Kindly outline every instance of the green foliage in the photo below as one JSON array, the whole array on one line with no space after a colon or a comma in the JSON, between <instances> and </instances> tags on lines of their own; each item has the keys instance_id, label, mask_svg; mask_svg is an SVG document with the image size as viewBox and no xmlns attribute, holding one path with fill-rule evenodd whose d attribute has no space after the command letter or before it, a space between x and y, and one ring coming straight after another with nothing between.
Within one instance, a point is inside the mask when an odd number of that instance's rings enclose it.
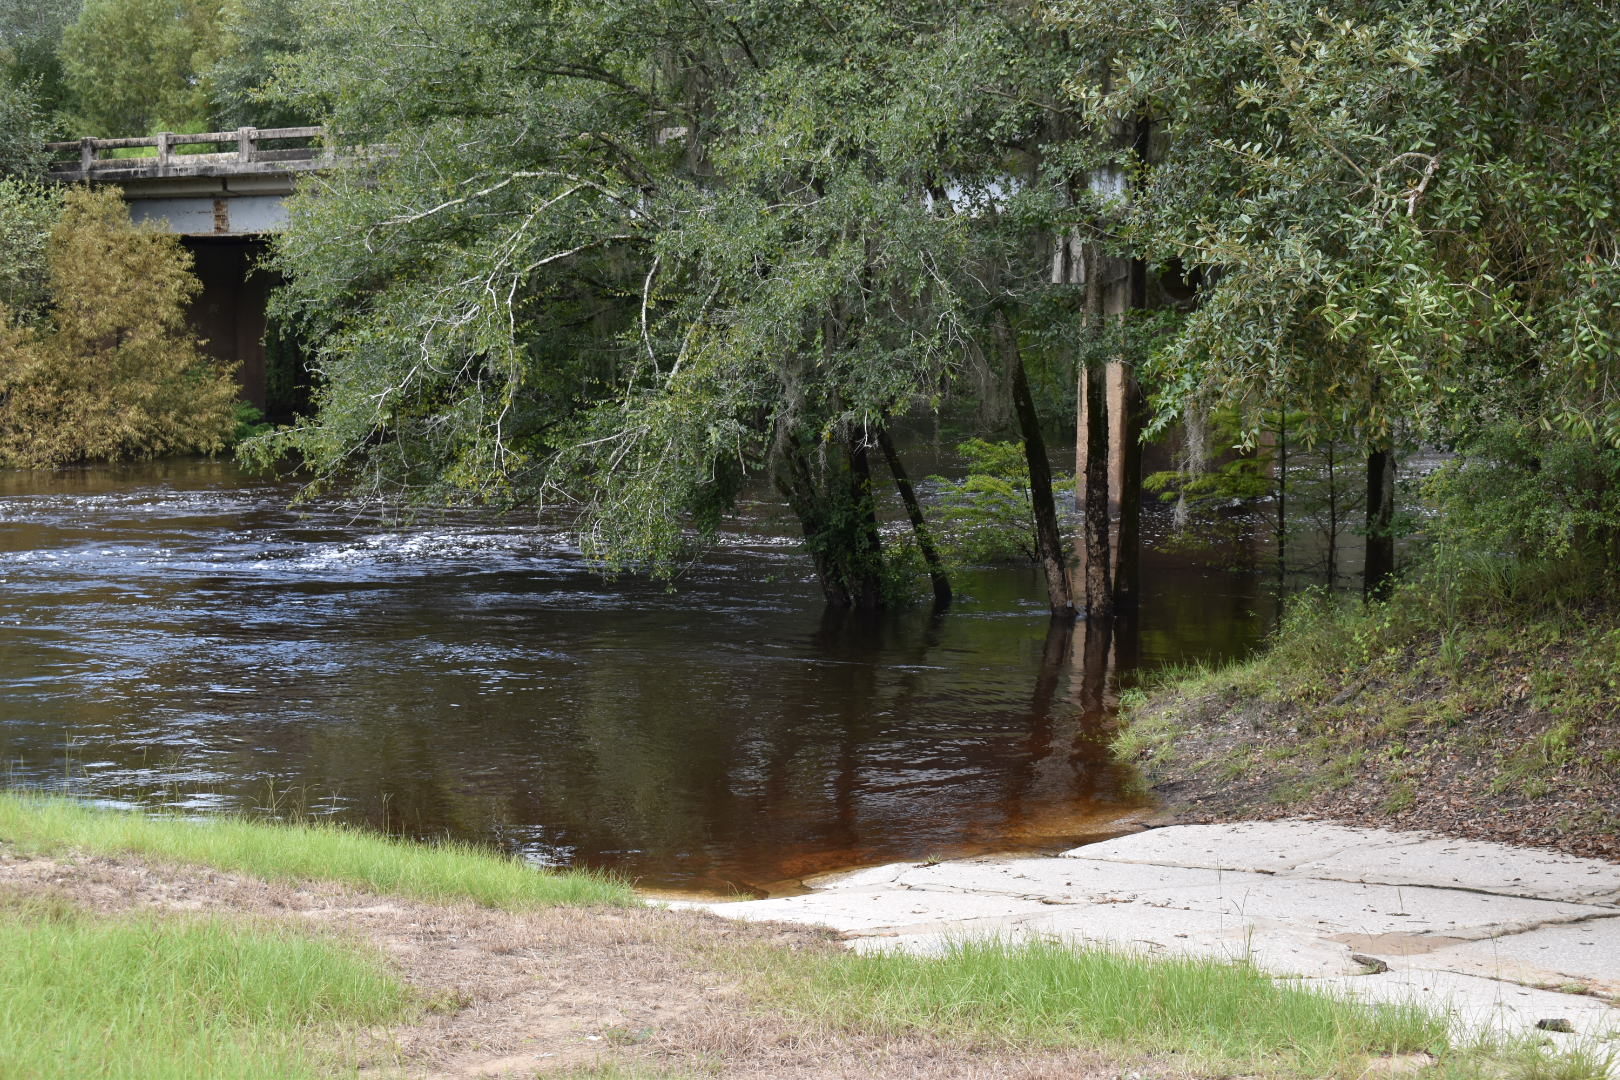
<instances>
[{"instance_id":1,"label":"green foliage","mask_svg":"<svg viewBox=\"0 0 1620 1080\"><path fill-rule=\"evenodd\" d=\"M788 1007L845 1027L894 1035L920 1029L999 1045L1082 1046L1132 1054L1173 1053L1197 1070L1298 1072L1315 1077L1364 1075L1369 1056L1439 1050L1446 1044L1445 1019L1412 1007L1359 1005L1299 988L1282 986L1252 966L1199 958L1153 958L1046 942L1008 944L988 939L953 943L939 956L922 957L883 953L806 957L776 964L775 996Z\"/></svg>"},{"instance_id":2,"label":"green foliage","mask_svg":"<svg viewBox=\"0 0 1620 1080\"><path fill-rule=\"evenodd\" d=\"M0 140L14 139L18 133L36 128L55 129L56 117L67 98L59 47L64 29L76 19L84 0L0 0L0 87L27 88L37 107L33 124L17 125L20 117L11 112L11 105L0 107ZM9 152L0 151L0 164L10 160Z\"/></svg>"},{"instance_id":3,"label":"green foliage","mask_svg":"<svg viewBox=\"0 0 1620 1080\"><path fill-rule=\"evenodd\" d=\"M50 313L30 326L6 311L0 319L0 461L15 467L49 467L90 460L115 460L224 449L234 428L235 381L204 355L185 323L186 304L200 286L190 271L190 259L176 237L131 226L127 209L116 193L79 190L68 194L47 241L45 255Z\"/></svg>"},{"instance_id":4,"label":"green foliage","mask_svg":"<svg viewBox=\"0 0 1620 1080\"><path fill-rule=\"evenodd\" d=\"M1182 437L1184 443L1197 439L1209 445L1184 453L1178 468L1148 474L1143 479L1143 490L1155 493L1164 501L1175 501L1181 508L1178 517L1185 519L1196 513L1234 502L1249 503L1275 494L1277 485L1274 475L1276 456L1274 447L1260 446L1248 452L1242 445L1243 434L1240 416L1233 409L1217 409L1206 418L1196 418L1197 432L1190 422Z\"/></svg>"},{"instance_id":5,"label":"green foliage","mask_svg":"<svg viewBox=\"0 0 1620 1080\"><path fill-rule=\"evenodd\" d=\"M986 263L1047 269L1045 256L1020 247L1041 199L1006 193L1006 149L995 140L1023 135L1044 113L1035 105L994 95L966 108L977 79L1019 74L1019 33L1001 10L869 0L826 12L753 1L725 8L628 0L609 4L391 3L313 2L302 8L309 49L282 65L278 92L356 141L410 147L399 155L355 155L320 194L298 200L277 257L293 285L280 304L310 337L321 384L314 415L248 450L260 459L295 451L329 482L357 483L426 500L546 501L575 509L583 547L606 566L673 572L713 531L746 475L768 475L800 519L830 595L874 594L884 561L864 476L869 429L942 395L973 344ZM974 228L1016 210L1023 218L978 238Z\"/></svg>"},{"instance_id":6,"label":"green foliage","mask_svg":"<svg viewBox=\"0 0 1620 1080\"><path fill-rule=\"evenodd\" d=\"M242 126L273 127L302 126L311 120L307 113L269 99L261 92L271 79L277 64L293 56L302 45L302 27L297 0L228 0L219 7L217 59L204 75L212 94L213 122L226 131Z\"/></svg>"},{"instance_id":7,"label":"green foliage","mask_svg":"<svg viewBox=\"0 0 1620 1080\"><path fill-rule=\"evenodd\" d=\"M231 440L233 444L268 433L273 430L273 425L265 422L263 412L252 404L244 401L238 401L234 408L235 429Z\"/></svg>"},{"instance_id":8,"label":"green foliage","mask_svg":"<svg viewBox=\"0 0 1620 1080\"><path fill-rule=\"evenodd\" d=\"M1427 530L1442 565L1463 572L1490 573L1489 565L1509 562L1538 567L1561 565L1567 580L1578 579L1582 572L1620 566L1620 448L1517 424L1502 423L1489 428L1429 478L1428 495L1443 511Z\"/></svg>"},{"instance_id":9,"label":"green foliage","mask_svg":"<svg viewBox=\"0 0 1620 1080\"><path fill-rule=\"evenodd\" d=\"M1620 445L1620 401L1613 393L1620 270L1611 236L1620 188L1612 163L1620 149L1617 105L1588 74L1620 59L1620 24L1604 2L1364 0L1325 11L1280 0L1253 0L1226 6L1167 0L1121 7L1096 0L1062 0L1056 12L1078 47L1073 65L1091 125L1084 139L1134 178L1130 201L1109 204L1119 248L1202 278L1201 302L1149 366L1162 426L1193 399L1240 409L1251 439L1262 429L1264 411L1282 405L1301 414L1300 437L1378 447L1403 431L1421 440L1467 443L1478 427L1508 418L1592 445ZM1117 146L1115 123L1146 116L1156 139L1146 159Z\"/></svg>"},{"instance_id":10,"label":"green foliage","mask_svg":"<svg viewBox=\"0 0 1620 1080\"><path fill-rule=\"evenodd\" d=\"M545 871L471 846L452 843L420 845L338 826L315 823L299 825L225 817L195 820L96 809L66 799L0 791L0 839L19 849L43 853L80 852L108 855L134 855L175 863L206 866L276 880L322 880L434 902L469 902L496 908L519 910L560 905L630 905L638 902L633 891L621 882L597 873Z\"/></svg>"},{"instance_id":11,"label":"green foliage","mask_svg":"<svg viewBox=\"0 0 1620 1080\"><path fill-rule=\"evenodd\" d=\"M212 66L220 51L216 6L201 0L87 0L75 21L65 29L60 48L68 99L65 109L74 134L113 137L140 135L159 130L209 130L210 89L202 75Z\"/></svg>"},{"instance_id":12,"label":"green foliage","mask_svg":"<svg viewBox=\"0 0 1620 1080\"><path fill-rule=\"evenodd\" d=\"M931 509L941 544L954 563L976 564L1015 560L1034 560L1038 557L1028 463L1021 441L991 442L973 437L956 445L956 451L967 467L967 476L958 482L935 476L928 479L939 491ZM1072 477L1058 476L1053 481L1054 495L1059 500L1072 498Z\"/></svg>"},{"instance_id":13,"label":"green foliage","mask_svg":"<svg viewBox=\"0 0 1620 1080\"><path fill-rule=\"evenodd\" d=\"M177 1080L204 1076L226 1080L297 1080L332 1075L335 1055L312 1044L366 1026L406 1021L419 1010L408 987L387 969L382 957L350 945L291 932L283 925L258 925L215 918L142 915L97 916L51 897L0 894L0 1074L44 1080L72 1080L92 1076L116 1080Z\"/></svg>"},{"instance_id":14,"label":"green foliage","mask_svg":"<svg viewBox=\"0 0 1620 1080\"><path fill-rule=\"evenodd\" d=\"M30 79L16 77L0 71L0 178L19 174L26 175L39 171L45 161L44 141L46 124L37 99L37 83Z\"/></svg>"},{"instance_id":15,"label":"green foliage","mask_svg":"<svg viewBox=\"0 0 1620 1080\"><path fill-rule=\"evenodd\" d=\"M61 213L61 196L59 191L34 182L10 178L0 178L0 251L5 255L0 261L0 308L4 308L14 323L32 324L44 312L49 296L49 276L47 260L48 241Z\"/></svg>"}]
</instances>

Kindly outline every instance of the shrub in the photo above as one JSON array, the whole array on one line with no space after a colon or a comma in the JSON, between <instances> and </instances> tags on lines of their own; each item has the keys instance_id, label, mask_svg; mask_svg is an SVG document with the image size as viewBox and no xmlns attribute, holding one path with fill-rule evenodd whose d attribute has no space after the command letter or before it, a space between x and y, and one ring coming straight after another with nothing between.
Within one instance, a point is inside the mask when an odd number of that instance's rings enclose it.
<instances>
[{"instance_id":1,"label":"shrub","mask_svg":"<svg viewBox=\"0 0 1620 1080\"><path fill-rule=\"evenodd\" d=\"M61 213L61 197L57 191L34 181L8 177L0 179L0 253L0 305L11 311L13 321L32 322L44 311L48 294L47 249L50 234Z\"/></svg>"},{"instance_id":2,"label":"shrub","mask_svg":"<svg viewBox=\"0 0 1620 1080\"><path fill-rule=\"evenodd\" d=\"M93 460L110 461L223 450L236 429L236 386L230 372L207 357L185 322L186 304L201 286L190 272L190 258L175 237L135 227L116 193L79 190L68 194L46 245L47 285L53 307L37 327L24 324L12 310L0 314L0 463L21 467L51 467Z\"/></svg>"}]
</instances>

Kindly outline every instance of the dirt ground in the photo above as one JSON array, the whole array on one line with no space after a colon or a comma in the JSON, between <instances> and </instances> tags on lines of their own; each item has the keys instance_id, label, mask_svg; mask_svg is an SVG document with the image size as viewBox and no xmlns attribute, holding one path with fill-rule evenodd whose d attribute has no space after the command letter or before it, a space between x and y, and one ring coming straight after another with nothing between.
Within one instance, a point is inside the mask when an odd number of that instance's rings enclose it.
<instances>
[{"instance_id":1,"label":"dirt ground","mask_svg":"<svg viewBox=\"0 0 1620 1080\"><path fill-rule=\"evenodd\" d=\"M1590 763L1620 760L1620 713L1606 723L1591 723L1580 733L1565 765L1545 765L1525 780L1515 779L1513 767L1554 725L1555 717L1530 707L1509 685L1498 702L1469 716L1460 728L1415 725L1393 733L1381 730L1378 715L1323 708L1315 710L1220 693L1160 694L1138 716L1169 721L1175 730L1167 753L1148 753L1137 763L1162 808L1152 825L1301 817L1392 830L1425 830L1447 836L1547 848L1573 855L1620 860L1620 769ZM1408 703L1422 706L1421 686Z\"/></svg>"},{"instance_id":2,"label":"dirt ground","mask_svg":"<svg viewBox=\"0 0 1620 1080\"><path fill-rule=\"evenodd\" d=\"M357 1050L364 1076L454 1080L481 1077L586 1076L621 1065L630 1076L752 1078L937 1078L941 1080L1112 1080L1127 1076L1168 1080L1180 1071L1108 1062L1092 1054L972 1046L929 1037L891 1038L827 1029L758 1005L745 987L748 949L828 950L840 948L833 934L800 926L734 923L701 913L648 909L561 908L522 914L414 903L321 884L286 885L215 872L96 857L57 861L0 853L0 890L52 893L101 912L142 908L236 914L310 927L372 944L388 956L405 978L438 1006L414 1027L362 1033Z\"/></svg>"}]
</instances>

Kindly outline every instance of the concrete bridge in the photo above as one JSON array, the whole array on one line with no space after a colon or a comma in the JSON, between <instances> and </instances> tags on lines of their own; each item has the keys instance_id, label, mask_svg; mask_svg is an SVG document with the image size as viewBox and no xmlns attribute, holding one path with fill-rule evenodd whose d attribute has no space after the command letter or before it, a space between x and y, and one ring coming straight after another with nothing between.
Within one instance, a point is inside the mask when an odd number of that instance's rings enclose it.
<instances>
[{"instance_id":1,"label":"concrete bridge","mask_svg":"<svg viewBox=\"0 0 1620 1080\"><path fill-rule=\"evenodd\" d=\"M287 412L293 404L285 395L291 373L267 371L265 310L268 293L279 283L272 273L254 268L266 249L266 235L287 223L284 201L300 177L331 165L330 151L322 146L322 127L260 128L245 127L235 131L188 134L163 133L141 138L90 138L49 144L48 149L60 159L49 167L48 178L60 182L118 186L136 223L152 222L177 235L192 254L203 289L193 305L192 322L214 356L237 365L244 398L273 415Z\"/></svg>"}]
</instances>

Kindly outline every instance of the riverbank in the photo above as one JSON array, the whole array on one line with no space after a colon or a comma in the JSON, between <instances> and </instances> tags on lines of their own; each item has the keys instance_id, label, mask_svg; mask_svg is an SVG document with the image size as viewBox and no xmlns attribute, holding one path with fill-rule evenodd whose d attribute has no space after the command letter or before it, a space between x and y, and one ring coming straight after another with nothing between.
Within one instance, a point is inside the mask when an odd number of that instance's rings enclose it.
<instances>
[{"instance_id":1,"label":"riverbank","mask_svg":"<svg viewBox=\"0 0 1620 1080\"><path fill-rule=\"evenodd\" d=\"M260 863L263 853L302 849L310 830L284 826L102 815L0 794L0 933L14 937L57 927L139 939L132 964L56 947L9 951L25 960L7 987L48 979L49 994L11 993L0 1004L0 1024L30 1037L0 1042L0 1070L37 1077L275 1076L672 1078L705 1077L1079 1078L1360 1077L1402 1069L1433 1077L1597 1078L1595 1059L1547 1058L1548 1051L1521 1040L1485 1048L1457 1038L1432 1009L1354 1004L1312 994L1223 956L1159 957L1043 941L988 943L921 956L854 953L834 930L776 922L742 922L579 891L602 880L528 870L536 890L499 890L478 904L445 882L502 880L515 864L458 851L449 865L432 849L335 830L350 856L337 871ZM276 967L227 961L247 947L303 949L301 1008L266 1016L251 1003L273 997ZM170 944L211 927L196 978L146 979L154 964L169 972ZM174 1037L131 1043L93 1009L136 1007ZM370 989L362 996L323 989L329 968ZM389 867L390 887L363 886L354 867ZM118 969L138 977L122 995L90 993L117 982ZM933 866L939 873L985 872L982 860ZM199 1027L207 1055L172 1060L161 1055L195 1046ZM46 1001L79 1026L42 1024ZM160 857L152 839L167 832L183 838Z\"/></svg>"},{"instance_id":2,"label":"riverbank","mask_svg":"<svg viewBox=\"0 0 1620 1080\"><path fill-rule=\"evenodd\" d=\"M1556 594L1500 596L1429 592L1413 584L1382 605L1319 602L1296 607L1270 648L1248 661L1216 669L1181 671L1125 698L1115 754L1136 764L1163 805L1158 824L1314 816L1326 821L1541 847L1575 855L1620 859L1620 606L1612 600L1559 601Z\"/></svg>"}]
</instances>

